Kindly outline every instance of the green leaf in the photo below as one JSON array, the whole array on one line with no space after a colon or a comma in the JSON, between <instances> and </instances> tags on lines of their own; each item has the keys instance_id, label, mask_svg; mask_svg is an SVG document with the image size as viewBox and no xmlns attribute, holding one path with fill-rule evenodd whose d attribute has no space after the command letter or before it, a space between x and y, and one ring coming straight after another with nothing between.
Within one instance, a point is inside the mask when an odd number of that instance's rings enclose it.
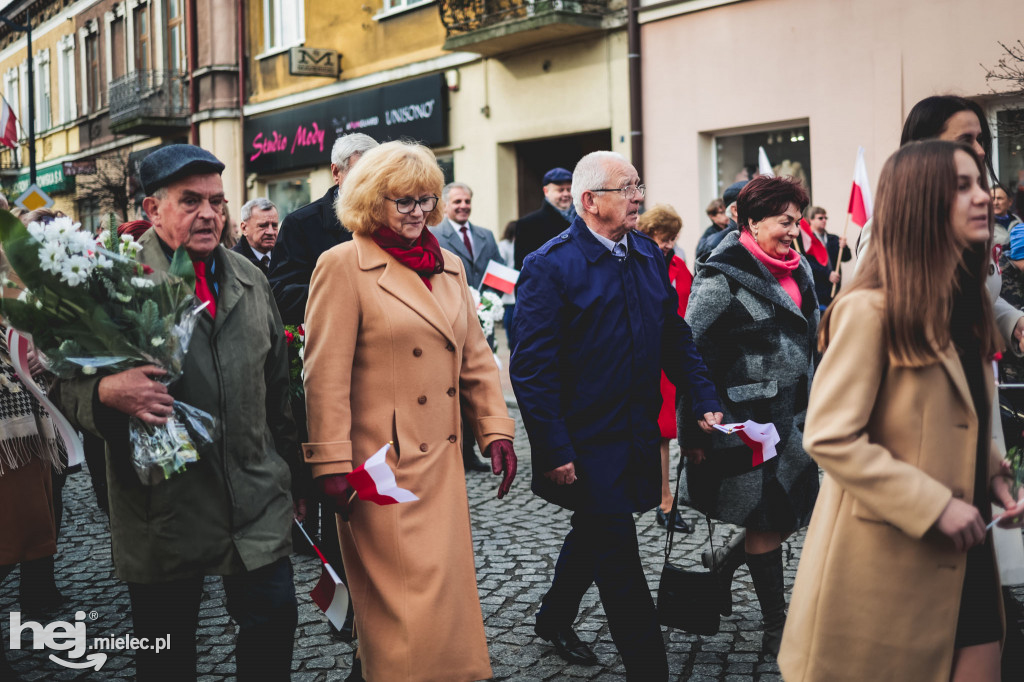
<instances>
[{"instance_id":1,"label":"green leaf","mask_svg":"<svg viewBox=\"0 0 1024 682\"><path fill-rule=\"evenodd\" d=\"M195 286L195 271L190 257L184 247L179 246L174 253L169 270L169 274L184 281L190 291L194 290Z\"/></svg>"}]
</instances>

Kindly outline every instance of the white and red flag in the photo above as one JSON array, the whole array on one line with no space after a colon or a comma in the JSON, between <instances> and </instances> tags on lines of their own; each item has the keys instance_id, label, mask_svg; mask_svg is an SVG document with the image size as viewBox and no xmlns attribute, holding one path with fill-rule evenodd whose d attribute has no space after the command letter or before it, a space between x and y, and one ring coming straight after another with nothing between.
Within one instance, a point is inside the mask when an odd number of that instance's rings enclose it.
<instances>
[{"instance_id":1,"label":"white and red flag","mask_svg":"<svg viewBox=\"0 0 1024 682\"><path fill-rule=\"evenodd\" d=\"M769 177L774 177L774 171L763 146L758 146L758 171L759 175Z\"/></svg>"},{"instance_id":2,"label":"white and red flag","mask_svg":"<svg viewBox=\"0 0 1024 682\"><path fill-rule=\"evenodd\" d=\"M507 294L514 293L515 286L521 272L492 260L488 264L482 281L481 286L487 286Z\"/></svg>"},{"instance_id":3,"label":"white and red flag","mask_svg":"<svg viewBox=\"0 0 1024 682\"><path fill-rule=\"evenodd\" d=\"M12 149L16 149L18 145L17 124L17 120L11 107L6 100L0 97L0 143Z\"/></svg>"},{"instance_id":4,"label":"white and red flag","mask_svg":"<svg viewBox=\"0 0 1024 682\"><path fill-rule=\"evenodd\" d=\"M859 146L848 210L852 222L863 228L873 215L873 201L864 158L864 148Z\"/></svg>"},{"instance_id":5,"label":"white and red flag","mask_svg":"<svg viewBox=\"0 0 1024 682\"><path fill-rule=\"evenodd\" d=\"M774 457L778 454L775 446L781 441L774 423L763 424L749 420L742 423L716 424L714 428L724 433L737 435L753 451L752 466L757 466Z\"/></svg>"},{"instance_id":6,"label":"white and red flag","mask_svg":"<svg viewBox=\"0 0 1024 682\"><path fill-rule=\"evenodd\" d=\"M365 462L347 475L348 482L355 490L361 500L374 502L379 505L385 505L415 501L419 499L415 494L408 490L398 487L394 473L386 461L386 454L391 445L386 444Z\"/></svg>"},{"instance_id":7,"label":"white and red flag","mask_svg":"<svg viewBox=\"0 0 1024 682\"><path fill-rule=\"evenodd\" d=\"M323 564L322 574L320 579L310 594L313 601L324 613L336 629L341 629L346 618L349 600L349 593L347 588L298 520L293 520L316 552Z\"/></svg>"}]
</instances>

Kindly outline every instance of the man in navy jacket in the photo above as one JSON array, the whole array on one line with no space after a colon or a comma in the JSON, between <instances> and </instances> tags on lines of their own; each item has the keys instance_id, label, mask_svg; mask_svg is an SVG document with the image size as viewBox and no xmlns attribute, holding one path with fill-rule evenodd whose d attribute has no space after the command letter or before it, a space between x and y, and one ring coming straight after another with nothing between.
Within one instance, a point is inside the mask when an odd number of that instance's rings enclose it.
<instances>
[{"instance_id":1,"label":"man in navy jacket","mask_svg":"<svg viewBox=\"0 0 1024 682\"><path fill-rule=\"evenodd\" d=\"M666 656L654 605L639 556L633 513L648 511L660 503L661 475L657 418L661 403L660 371L691 396L695 418L706 431L721 420L720 402L687 325L677 314L678 298L668 281L665 260L654 242L634 230L644 191L635 169L621 156L611 152L596 152L583 157L573 173L572 194L578 216L567 229L526 258L517 289L517 311L513 322L518 340L509 372L532 446L533 491L546 500L572 511L571 526L556 565L553 582L537 615L535 631L571 663L594 664L597 658L572 630L582 597L592 583L597 584L613 636L631 680L666 680L668 675Z\"/></svg>"}]
</instances>

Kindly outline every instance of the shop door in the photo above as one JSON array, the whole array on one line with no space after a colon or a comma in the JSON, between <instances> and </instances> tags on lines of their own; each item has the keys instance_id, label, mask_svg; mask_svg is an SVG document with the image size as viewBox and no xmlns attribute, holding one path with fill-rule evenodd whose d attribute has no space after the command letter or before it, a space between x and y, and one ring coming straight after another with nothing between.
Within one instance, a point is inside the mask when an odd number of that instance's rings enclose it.
<instances>
[{"instance_id":1,"label":"shop door","mask_svg":"<svg viewBox=\"0 0 1024 682\"><path fill-rule=\"evenodd\" d=\"M518 143L515 145L517 158L518 216L523 216L538 209L543 201L542 186L543 175L552 168L562 167L572 171L581 157L594 151L611 149L611 134L609 129L595 132Z\"/></svg>"}]
</instances>

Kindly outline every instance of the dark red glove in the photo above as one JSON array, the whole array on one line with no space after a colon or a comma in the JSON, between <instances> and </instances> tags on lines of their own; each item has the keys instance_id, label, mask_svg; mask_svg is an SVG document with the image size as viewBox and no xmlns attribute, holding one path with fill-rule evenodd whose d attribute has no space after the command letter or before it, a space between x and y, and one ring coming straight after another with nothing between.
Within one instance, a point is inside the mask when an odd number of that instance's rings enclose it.
<instances>
[{"instance_id":1,"label":"dark red glove","mask_svg":"<svg viewBox=\"0 0 1024 682\"><path fill-rule=\"evenodd\" d=\"M505 439L493 441L488 447L488 452L492 465L492 470L495 475L505 474L498 490L497 498L502 499L508 492L515 478L517 471L517 457L514 451L512 441Z\"/></svg>"},{"instance_id":2,"label":"dark red glove","mask_svg":"<svg viewBox=\"0 0 1024 682\"><path fill-rule=\"evenodd\" d=\"M354 490L347 480L347 476L343 474L331 474L314 479L323 499L333 504L336 513L341 516L342 520L348 522L351 511L351 502Z\"/></svg>"}]
</instances>

